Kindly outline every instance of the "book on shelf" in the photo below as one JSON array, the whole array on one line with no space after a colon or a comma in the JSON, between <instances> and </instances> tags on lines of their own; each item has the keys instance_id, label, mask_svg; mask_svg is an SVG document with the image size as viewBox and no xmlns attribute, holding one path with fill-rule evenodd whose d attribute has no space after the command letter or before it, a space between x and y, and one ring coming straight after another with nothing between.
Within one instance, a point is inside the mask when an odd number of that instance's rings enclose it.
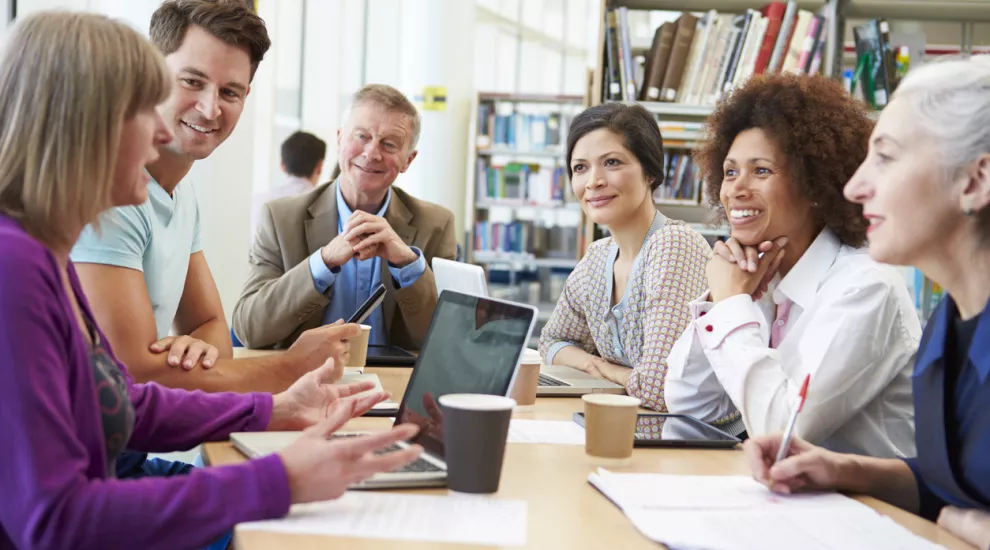
<instances>
[{"instance_id":1,"label":"book on shelf","mask_svg":"<svg viewBox=\"0 0 990 550\"><path fill-rule=\"evenodd\" d=\"M886 106L899 81L898 69L890 39L889 23L881 17L853 27L856 57L856 67L853 75L851 92L855 93L857 85L861 90L863 99L875 109L881 109ZM903 63L907 54L898 47L898 51Z\"/></svg>"},{"instance_id":2,"label":"book on shelf","mask_svg":"<svg viewBox=\"0 0 990 550\"><path fill-rule=\"evenodd\" d=\"M829 2L817 13L801 9L794 0L770 2L758 10L751 9L739 14L727 14L712 10L699 15L684 11L675 22L665 22L655 30L649 51L643 56L643 67L631 67L636 57L630 45L627 8L609 9L606 15L603 100L637 100L675 102L691 105L712 105L730 91L744 84L752 75L767 72L791 72L801 74L819 74L822 70L822 60L827 43L829 21L834 20L833 4ZM642 73L642 82L631 76Z\"/></svg>"},{"instance_id":3,"label":"book on shelf","mask_svg":"<svg viewBox=\"0 0 990 550\"><path fill-rule=\"evenodd\" d=\"M577 233L572 227L548 226L529 221L515 221L506 223L483 221L476 221L474 231L474 253L532 254L535 258L575 258L577 254Z\"/></svg>"},{"instance_id":4,"label":"book on shelf","mask_svg":"<svg viewBox=\"0 0 990 550\"><path fill-rule=\"evenodd\" d=\"M656 203L690 204L694 205L699 204L701 188L701 180L700 173L690 154L686 152L675 152L665 151L665 167L666 171L664 182L653 191L653 198Z\"/></svg>"},{"instance_id":5,"label":"book on shelf","mask_svg":"<svg viewBox=\"0 0 990 550\"><path fill-rule=\"evenodd\" d=\"M481 149L491 148L517 151L521 152L532 151L537 152L562 148L571 116L553 105L504 102L478 102L478 133L476 144Z\"/></svg>"},{"instance_id":6,"label":"book on shelf","mask_svg":"<svg viewBox=\"0 0 990 550\"><path fill-rule=\"evenodd\" d=\"M544 205L558 204L562 205L573 200L573 193L569 190L565 171L562 166L532 163L504 162L498 157L479 157L476 162L476 202L480 204L487 203L510 203Z\"/></svg>"}]
</instances>

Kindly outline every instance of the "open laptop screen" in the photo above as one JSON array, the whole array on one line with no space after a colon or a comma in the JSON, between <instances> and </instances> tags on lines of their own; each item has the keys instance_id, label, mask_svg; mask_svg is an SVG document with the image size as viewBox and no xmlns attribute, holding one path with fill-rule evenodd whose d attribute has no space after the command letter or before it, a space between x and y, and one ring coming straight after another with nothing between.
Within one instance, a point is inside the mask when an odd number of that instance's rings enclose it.
<instances>
[{"instance_id":1,"label":"open laptop screen","mask_svg":"<svg viewBox=\"0 0 990 550\"><path fill-rule=\"evenodd\" d=\"M420 427L420 433L414 441L439 457L443 456L442 414L439 404L440 396L452 393L477 393L497 395L507 395L523 350L531 333L536 309L529 306L462 294L445 290L440 296L431 324L406 391L395 423L417 423Z\"/></svg>"}]
</instances>

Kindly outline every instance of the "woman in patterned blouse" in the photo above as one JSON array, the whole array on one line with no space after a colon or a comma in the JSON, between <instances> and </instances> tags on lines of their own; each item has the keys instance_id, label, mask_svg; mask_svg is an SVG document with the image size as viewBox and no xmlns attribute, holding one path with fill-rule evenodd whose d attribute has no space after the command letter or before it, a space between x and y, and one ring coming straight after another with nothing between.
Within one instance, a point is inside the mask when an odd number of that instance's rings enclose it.
<instances>
[{"instance_id":1,"label":"woman in patterned blouse","mask_svg":"<svg viewBox=\"0 0 990 550\"><path fill-rule=\"evenodd\" d=\"M546 364L569 366L625 386L629 394L640 398L644 406L665 411L664 388L667 356L676 338L691 321L687 303L702 294L707 287L705 268L712 250L704 238L680 221L669 220L655 208L651 192L664 182L664 154L661 135L653 116L640 106L605 104L588 109L574 118L568 138L567 166L572 188L585 214L595 223L606 226L612 236L594 242L568 279L551 318L541 334L540 350Z\"/></svg>"}]
</instances>

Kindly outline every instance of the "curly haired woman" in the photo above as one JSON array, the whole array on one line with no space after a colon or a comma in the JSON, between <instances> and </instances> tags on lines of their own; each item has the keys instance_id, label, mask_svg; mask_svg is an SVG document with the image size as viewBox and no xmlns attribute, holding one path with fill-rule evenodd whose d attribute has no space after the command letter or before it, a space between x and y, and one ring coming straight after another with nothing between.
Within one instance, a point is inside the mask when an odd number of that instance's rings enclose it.
<instances>
[{"instance_id":1,"label":"curly haired woman","mask_svg":"<svg viewBox=\"0 0 990 550\"><path fill-rule=\"evenodd\" d=\"M845 201L842 190L866 156L872 125L863 108L835 82L819 77L770 75L754 78L719 106L708 122L709 141L695 154L712 201L731 226L731 238L717 246L707 269L709 292L691 306L693 320L669 354L666 393L668 410L714 421L738 410L742 417L728 430L736 435L758 435L784 430L803 380L810 374L808 396L795 428L799 437L833 450L880 457L913 456L915 451L911 389L911 364L922 330L903 278L895 270L872 260L864 247L867 227L861 206Z\"/></svg>"}]
</instances>

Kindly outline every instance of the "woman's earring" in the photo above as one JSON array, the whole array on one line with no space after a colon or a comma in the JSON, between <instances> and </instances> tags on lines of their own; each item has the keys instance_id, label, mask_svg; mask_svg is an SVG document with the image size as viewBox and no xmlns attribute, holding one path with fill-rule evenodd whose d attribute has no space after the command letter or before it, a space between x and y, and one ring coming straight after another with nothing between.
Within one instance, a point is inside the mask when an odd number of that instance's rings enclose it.
<instances>
[{"instance_id":1,"label":"woman's earring","mask_svg":"<svg viewBox=\"0 0 990 550\"><path fill-rule=\"evenodd\" d=\"M972 216L974 213L974 211L971 204L967 202L967 204L963 205L962 210L963 214L967 216Z\"/></svg>"}]
</instances>

